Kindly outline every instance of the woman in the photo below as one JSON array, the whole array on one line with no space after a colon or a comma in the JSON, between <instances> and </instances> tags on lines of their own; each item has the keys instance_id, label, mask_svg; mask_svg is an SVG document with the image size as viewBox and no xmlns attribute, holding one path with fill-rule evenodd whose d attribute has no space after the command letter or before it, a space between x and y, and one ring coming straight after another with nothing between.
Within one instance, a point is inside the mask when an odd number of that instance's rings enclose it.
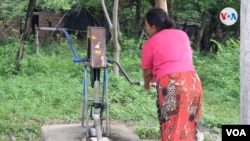
<instances>
[{"instance_id":1,"label":"woman","mask_svg":"<svg viewBox=\"0 0 250 141\"><path fill-rule=\"evenodd\" d=\"M144 44L142 48L142 60L141 65L143 70L144 84L144 88L148 89L152 88L152 82L157 82L157 100L158 116L160 124L161 134L162 141L192 141L196 140L195 134L196 134L198 125L200 121L201 115L202 93L202 88L200 80L195 70L192 59L192 51L189 39L187 35L184 31L176 29L173 21L170 19L165 11L159 8L153 8L146 13L145 20L145 28L150 37Z\"/></svg>"}]
</instances>

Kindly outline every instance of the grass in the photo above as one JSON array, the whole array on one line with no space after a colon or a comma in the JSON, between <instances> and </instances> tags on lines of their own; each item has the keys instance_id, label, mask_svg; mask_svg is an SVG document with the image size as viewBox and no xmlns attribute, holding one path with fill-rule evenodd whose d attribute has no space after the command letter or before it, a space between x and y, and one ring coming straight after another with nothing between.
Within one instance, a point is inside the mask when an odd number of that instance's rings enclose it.
<instances>
[{"instance_id":1,"label":"grass","mask_svg":"<svg viewBox=\"0 0 250 141\"><path fill-rule=\"evenodd\" d=\"M81 113L82 95L83 65L71 62L72 56L67 44L63 42L59 44L51 44L40 49L40 54L37 55L32 44L27 45L27 51L21 63L23 68L21 73L15 75L12 55L17 45L14 44L11 52L6 45L0 49L1 57L0 63L2 67L0 71L0 140L8 140L6 132L11 129L18 140L36 140L40 138L42 125L57 123L74 123L80 121ZM218 44L221 48L219 54L215 55L204 55L194 52L194 60L197 71L203 83L203 112L201 124L212 128L217 132L222 124L235 124L239 123L239 84L238 47L225 46ZM108 87L110 110L110 118L114 120L125 121L134 121L139 124L134 127L138 135L143 138L159 139L159 131L155 104L156 90L146 91L141 86L130 86L124 76L116 77L112 76L112 64L109 67L109 78ZM142 73L140 67L140 50L127 48L121 52L121 64L133 81L142 81ZM79 56L85 56L85 49L84 45L76 45ZM237 41L229 41L235 43ZM91 92L91 88L87 89Z\"/></svg>"}]
</instances>

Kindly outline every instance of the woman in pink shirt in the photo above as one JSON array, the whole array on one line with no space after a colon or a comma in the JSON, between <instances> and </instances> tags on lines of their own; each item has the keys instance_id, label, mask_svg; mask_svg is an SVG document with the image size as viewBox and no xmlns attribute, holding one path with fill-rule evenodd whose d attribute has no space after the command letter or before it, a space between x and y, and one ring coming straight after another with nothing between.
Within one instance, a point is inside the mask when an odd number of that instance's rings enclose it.
<instances>
[{"instance_id":1,"label":"woman in pink shirt","mask_svg":"<svg viewBox=\"0 0 250 141\"><path fill-rule=\"evenodd\" d=\"M152 82L157 82L157 100L158 116L160 124L161 134L162 141L193 141L197 138L195 137L201 116L202 94L202 89L201 82L195 70L192 59L192 51L189 39L186 33L182 30L174 29L174 22L170 19L165 11L159 8L153 8L146 13L145 20L145 27L150 37L144 44L142 48L142 59L141 66L143 70L144 84L144 89L150 89Z\"/></svg>"}]
</instances>

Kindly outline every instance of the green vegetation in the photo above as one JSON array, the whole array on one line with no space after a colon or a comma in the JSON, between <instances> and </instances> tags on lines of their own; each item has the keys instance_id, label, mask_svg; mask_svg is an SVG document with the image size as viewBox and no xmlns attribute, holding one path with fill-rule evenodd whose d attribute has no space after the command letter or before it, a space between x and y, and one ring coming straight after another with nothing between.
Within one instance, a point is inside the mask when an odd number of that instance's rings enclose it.
<instances>
[{"instance_id":1,"label":"green vegetation","mask_svg":"<svg viewBox=\"0 0 250 141\"><path fill-rule=\"evenodd\" d=\"M82 98L82 83L83 75L82 73L83 65L71 61L72 55L66 42L62 41L61 43L53 43L40 48L39 54L36 53L34 43L27 44L26 49L26 53L21 62L23 71L17 74L14 70L13 58L19 43L14 43L0 47L0 62L1 66L0 73L0 140L8 140L6 132L11 129L18 140L34 140L39 139L41 135L40 129L41 125L57 123L80 123ZM218 132L221 124L235 124L239 123L239 97L240 93L239 70L239 40L228 40L225 45L220 44L214 41L219 47L219 51L217 55L213 54L204 55L194 52L194 62L198 73L203 83L203 110L202 125L213 128ZM150 138L155 139L159 138L158 125L155 103L156 94L154 90L148 91L139 86L131 86L122 75L119 77L113 77L112 72L112 64L109 67L109 80L108 87L111 120L130 121L137 123L134 128L141 138ZM140 50L136 48L136 41L126 39L126 41L121 41L122 46L126 44L121 53L121 64L133 81L142 81L142 72L140 68ZM82 43L78 43L76 47L79 56L84 57L86 54L86 46Z\"/></svg>"},{"instance_id":2,"label":"green vegetation","mask_svg":"<svg viewBox=\"0 0 250 141\"><path fill-rule=\"evenodd\" d=\"M239 123L240 96L239 59L239 40L228 40L225 45L220 45L222 44L216 42L219 48L218 55L212 54L205 56L195 53L194 58L195 65L203 84L203 111L202 124L212 127L216 129L222 124L235 124Z\"/></svg>"}]
</instances>

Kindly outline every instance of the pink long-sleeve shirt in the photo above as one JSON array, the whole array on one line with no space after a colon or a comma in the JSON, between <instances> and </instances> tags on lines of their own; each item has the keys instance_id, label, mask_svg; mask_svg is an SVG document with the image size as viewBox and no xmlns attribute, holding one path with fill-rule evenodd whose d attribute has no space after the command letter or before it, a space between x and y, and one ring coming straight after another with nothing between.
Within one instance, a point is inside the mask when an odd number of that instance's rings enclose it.
<instances>
[{"instance_id":1,"label":"pink long-sleeve shirt","mask_svg":"<svg viewBox=\"0 0 250 141\"><path fill-rule=\"evenodd\" d=\"M164 29L151 37L144 43L141 56L142 56L141 65L142 69L152 69L153 76L155 80L156 81L157 81L163 76L170 73L176 72L191 71L195 71L195 69L193 65L192 54L192 50L191 48L189 39L187 35L184 31L176 29Z\"/></svg>"}]
</instances>

